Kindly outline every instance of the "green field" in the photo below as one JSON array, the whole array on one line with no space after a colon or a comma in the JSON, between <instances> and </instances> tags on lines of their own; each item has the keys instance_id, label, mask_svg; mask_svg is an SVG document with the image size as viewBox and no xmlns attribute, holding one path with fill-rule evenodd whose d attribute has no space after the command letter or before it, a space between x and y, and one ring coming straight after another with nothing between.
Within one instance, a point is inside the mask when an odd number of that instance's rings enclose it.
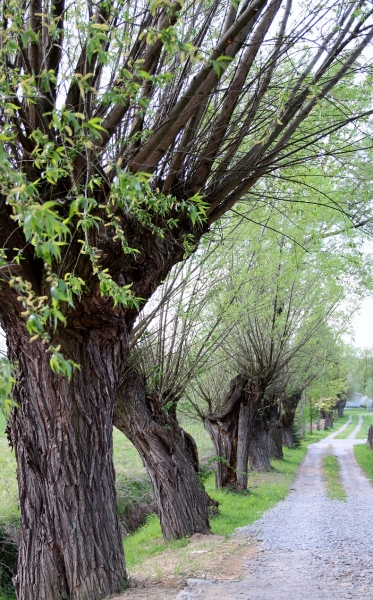
<instances>
[{"instance_id":1,"label":"green field","mask_svg":"<svg viewBox=\"0 0 373 600\"><path fill-rule=\"evenodd\" d=\"M360 466L364 472L367 478L373 483L373 451L366 445L354 445L354 454L357 461Z\"/></svg>"},{"instance_id":2,"label":"green field","mask_svg":"<svg viewBox=\"0 0 373 600\"><path fill-rule=\"evenodd\" d=\"M366 440L368 436L368 430L370 425L373 425L373 414L371 413L370 413L363 416L363 424L359 432L356 437L356 439L364 439Z\"/></svg>"},{"instance_id":3,"label":"green field","mask_svg":"<svg viewBox=\"0 0 373 600\"><path fill-rule=\"evenodd\" d=\"M16 475L16 460L14 454L9 447L8 441L4 432L6 425L6 420L4 415L0 410L0 471L1 475L0 482L0 520L18 520L18 493Z\"/></svg>"}]
</instances>

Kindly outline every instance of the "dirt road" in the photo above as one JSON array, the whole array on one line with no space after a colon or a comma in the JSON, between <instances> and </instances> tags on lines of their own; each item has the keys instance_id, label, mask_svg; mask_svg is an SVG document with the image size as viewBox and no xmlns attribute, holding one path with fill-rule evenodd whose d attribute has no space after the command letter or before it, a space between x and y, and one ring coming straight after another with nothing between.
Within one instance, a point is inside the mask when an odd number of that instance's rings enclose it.
<instances>
[{"instance_id":1,"label":"dirt road","mask_svg":"<svg viewBox=\"0 0 373 600\"><path fill-rule=\"evenodd\" d=\"M373 524L373 488L356 463L353 453L353 445L365 441L354 439L362 424L361 416L357 427L347 439L335 439L336 435L346 428L351 420L339 430L318 443L310 445L308 453L299 471L289 496L270 510L256 523L237 532L246 535L250 532L258 540L258 551L247 563L243 580L235 582L220 582L197 580L189 580L187 587L176 596L177 600L290 600L343 600L353 598L373 600L373 557L371 539L371 532ZM327 499L321 467L323 456L331 451L336 455L341 468L341 481L348 494L347 502Z\"/></svg>"}]
</instances>

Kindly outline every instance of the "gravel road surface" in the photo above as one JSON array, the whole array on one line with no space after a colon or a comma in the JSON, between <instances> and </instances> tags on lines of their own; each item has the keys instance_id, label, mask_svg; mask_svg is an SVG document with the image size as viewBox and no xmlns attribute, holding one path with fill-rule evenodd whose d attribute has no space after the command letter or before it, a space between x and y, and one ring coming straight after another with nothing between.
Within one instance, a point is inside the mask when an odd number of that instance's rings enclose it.
<instances>
[{"instance_id":1,"label":"gravel road surface","mask_svg":"<svg viewBox=\"0 0 373 600\"><path fill-rule=\"evenodd\" d=\"M257 538L259 550L246 565L244 580L235 582L188 580L188 585L177 595L175 600L191 600L195 599L214 600L340 600L355 598L362 600L373 600L373 549L372 538L373 516L373 489L356 462L353 453L353 444L366 442L354 439L362 424L362 417L353 433L345 440L334 439L351 421L351 417L346 425L320 442L310 445L309 449L287 498L265 513L262 518L251 525L236 531L235 535L250 534ZM321 466L324 454L333 452L337 457L341 468L341 480L348 494L347 502L327 499Z\"/></svg>"}]
</instances>

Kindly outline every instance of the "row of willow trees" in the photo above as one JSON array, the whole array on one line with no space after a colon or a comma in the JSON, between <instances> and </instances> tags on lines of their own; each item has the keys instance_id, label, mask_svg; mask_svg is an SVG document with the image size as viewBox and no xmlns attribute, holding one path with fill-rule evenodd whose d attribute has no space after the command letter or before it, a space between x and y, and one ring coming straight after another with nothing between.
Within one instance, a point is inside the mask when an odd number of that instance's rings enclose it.
<instances>
[{"instance_id":1,"label":"row of willow trees","mask_svg":"<svg viewBox=\"0 0 373 600\"><path fill-rule=\"evenodd\" d=\"M286 187L296 180L304 189L317 190L323 179L331 178L321 202L342 216L334 230L324 218L311 237L352 228L371 229L370 194L356 195L354 189L370 176L373 9L370 0L237 0L137 0L129 3L122 0L23 0L0 0L0 320L7 337L8 356L1 363L0 400L12 408L7 431L16 454L21 520L16 591L19 600L100 600L122 590L128 583L116 498L112 448L113 417L125 429L138 428L144 457L150 445L158 467L165 445L173 449L168 464L165 457L162 495L174 473L179 491L190 500L180 504L180 522L207 529L204 492L195 482L195 463L193 442L171 417L182 391L157 391L165 368L156 365L129 370L129 364L145 364L145 331L129 349L140 309L183 256L192 253L211 227L219 237L219 220L242 201L253 209L263 203L283 209L302 203L311 217L316 201ZM181 386L208 420L219 445L229 409L229 382L237 376L238 430L263 420L262 440L268 419L267 400L283 388L298 394L293 375L312 358L311 339L299 320L322 332L316 305L307 305L293 317L292 293L284 294L286 265L276 249L276 269L269 280L263 258L262 292L250 283L250 262L262 261L250 244L246 258L247 282L223 263L210 266L230 287L217 287L210 309L200 301L204 321L194 326L195 343L188 353L198 363L198 342L211 322L213 331L203 347L214 347L191 382ZM208 396L207 377L219 363L226 370L224 391L218 403L204 408L198 385ZM163 355L183 336L167 325ZM213 327L217 314L228 303L234 324L225 317ZM244 464L250 448L237 444L237 462ZM295 272L294 291L307 272L300 267ZM335 180L344 180L344 192L336 196ZM287 241L278 242L283 256L291 251ZM311 277L317 278L317 266L309 259ZM319 279L321 297L328 276ZM272 308L277 280L279 301ZM236 344L242 344L243 352L237 360ZM179 500L170 494L165 507ZM178 534L178 524L171 523L171 531ZM290 260L297 266L296 250ZM216 240L225 255L225 244Z\"/></svg>"},{"instance_id":2,"label":"row of willow trees","mask_svg":"<svg viewBox=\"0 0 373 600\"><path fill-rule=\"evenodd\" d=\"M215 453L217 488L246 489L249 470L270 470L270 457L283 458L282 446L294 446L293 432L296 409L307 387L317 400L326 417L330 419L335 407L344 405L341 396L346 388L338 341L345 326L349 311L347 300L354 301L361 290L357 281L364 267L348 237L338 236L338 244L314 235L316 223L311 219L307 222L304 212L272 210L262 205L247 215L227 218L222 229L224 251L217 252L213 232L193 257L173 270L141 314L132 333L130 357L115 407L114 423L131 441L139 452L152 482L164 537L168 539L198 532L209 533L208 507L213 502L205 492L199 476L200 468L196 443L178 421L183 415L200 420L211 438Z\"/></svg>"}]
</instances>

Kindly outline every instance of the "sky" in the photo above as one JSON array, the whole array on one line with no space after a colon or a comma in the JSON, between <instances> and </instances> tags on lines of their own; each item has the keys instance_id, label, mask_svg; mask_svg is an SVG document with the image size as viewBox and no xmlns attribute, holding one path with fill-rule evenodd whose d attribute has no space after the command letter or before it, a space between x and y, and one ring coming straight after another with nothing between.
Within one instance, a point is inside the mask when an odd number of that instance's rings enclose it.
<instances>
[{"instance_id":1,"label":"sky","mask_svg":"<svg viewBox=\"0 0 373 600\"><path fill-rule=\"evenodd\" d=\"M369 348L373 347L373 296L364 299L361 304L360 310L357 310L351 321L351 325L352 335L346 335L344 338L358 348Z\"/></svg>"}]
</instances>

